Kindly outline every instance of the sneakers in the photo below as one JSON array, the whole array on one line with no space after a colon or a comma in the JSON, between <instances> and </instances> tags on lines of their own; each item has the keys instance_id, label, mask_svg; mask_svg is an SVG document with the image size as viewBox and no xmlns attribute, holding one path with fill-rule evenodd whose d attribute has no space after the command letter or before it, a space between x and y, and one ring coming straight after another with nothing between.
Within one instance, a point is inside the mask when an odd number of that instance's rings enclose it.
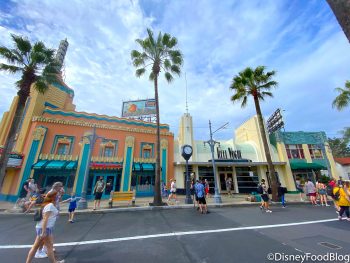
<instances>
[{"instance_id":1,"label":"sneakers","mask_svg":"<svg viewBox=\"0 0 350 263\"><path fill-rule=\"evenodd\" d=\"M260 208L262 210L265 208L261 205Z\"/></svg>"},{"instance_id":2,"label":"sneakers","mask_svg":"<svg viewBox=\"0 0 350 263\"><path fill-rule=\"evenodd\" d=\"M327 204L324 206L328 207L331 205Z\"/></svg>"},{"instance_id":3,"label":"sneakers","mask_svg":"<svg viewBox=\"0 0 350 263\"><path fill-rule=\"evenodd\" d=\"M270 210L266 210L267 213L272 213L272 211Z\"/></svg>"},{"instance_id":4,"label":"sneakers","mask_svg":"<svg viewBox=\"0 0 350 263\"><path fill-rule=\"evenodd\" d=\"M338 218L340 221L344 219L340 216L338 216Z\"/></svg>"},{"instance_id":5,"label":"sneakers","mask_svg":"<svg viewBox=\"0 0 350 263\"><path fill-rule=\"evenodd\" d=\"M37 258L47 258L48 257L44 250L39 250L38 248L37 252L36 252L34 257Z\"/></svg>"},{"instance_id":6,"label":"sneakers","mask_svg":"<svg viewBox=\"0 0 350 263\"><path fill-rule=\"evenodd\" d=\"M65 263L65 260L58 260L60 261L56 261L56 263Z\"/></svg>"},{"instance_id":7,"label":"sneakers","mask_svg":"<svg viewBox=\"0 0 350 263\"><path fill-rule=\"evenodd\" d=\"M350 218L345 219L348 221L350 221Z\"/></svg>"}]
</instances>

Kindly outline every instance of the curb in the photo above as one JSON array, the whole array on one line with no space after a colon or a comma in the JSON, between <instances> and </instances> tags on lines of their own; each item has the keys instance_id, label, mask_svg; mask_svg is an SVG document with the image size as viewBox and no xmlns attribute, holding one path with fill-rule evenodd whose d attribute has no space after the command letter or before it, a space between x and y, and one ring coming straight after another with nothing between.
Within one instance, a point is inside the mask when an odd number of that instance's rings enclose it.
<instances>
[{"instance_id":1,"label":"curb","mask_svg":"<svg viewBox=\"0 0 350 263\"><path fill-rule=\"evenodd\" d=\"M149 211L171 210L176 209L192 209L194 208L193 204L182 204L180 205L156 206L148 206L150 205L131 207L124 207L108 208L104 208L97 210L88 209L84 210L76 210L74 214L88 214L86 213L95 214L104 214L113 213L126 212ZM236 207L243 207L258 206L261 202L248 202L246 203L235 203L207 204L209 208L215 208ZM0 209L0 215L21 215L24 213L20 212L11 210ZM291 201L286 204L293 205L310 205L310 203L308 202L295 201ZM68 211L60 211L60 215L68 215ZM273 202L269 205L274 206L279 206L280 203ZM33 215L33 213L30 213L26 215Z\"/></svg>"}]
</instances>

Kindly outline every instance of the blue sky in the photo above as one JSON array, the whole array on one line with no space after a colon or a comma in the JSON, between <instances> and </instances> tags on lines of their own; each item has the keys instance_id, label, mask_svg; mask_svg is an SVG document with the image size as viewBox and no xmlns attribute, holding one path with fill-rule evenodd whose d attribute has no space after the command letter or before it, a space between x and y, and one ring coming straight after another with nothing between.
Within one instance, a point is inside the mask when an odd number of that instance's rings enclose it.
<instances>
[{"instance_id":1,"label":"blue sky","mask_svg":"<svg viewBox=\"0 0 350 263\"><path fill-rule=\"evenodd\" d=\"M250 99L246 108L241 109L239 104L232 104L229 97L233 94L229 89L232 78L247 66L266 65L267 69L278 71L275 78L280 84L273 92L275 96L261 103L263 113L267 118L277 108L282 107L287 131L325 131L329 137L339 136L338 132L349 125L349 109L339 112L330 106L336 94L334 88L344 86L345 81L350 79L350 45L326 2L322 0L255 0L244 1L186 0L167 1L163 0L75 1L36 0L8 1L1 0L0 5L0 45L11 47L10 32L26 36L32 41L41 40L52 48L57 48L61 39L67 38L70 43L65 62L65 81L75 92L75 102L78 111L92 112L120 117L122 101L133 99L152 98L154 94L153 86L146 76L139 79L135 77L130 57L131 50L138 48L134 39L145 37L147 26L156 31L167 32L178 38L179 48L183 52L184 64L182 71L187 77L189 111L193 118L196 139L208 139L208 119L212 121L214 129L229 121L229 128L216 134L217 139L232 139L233 129L255 114L254 102ZM169 124L173 132L177 134L180 116L185 112L185 78L184 74L168 85L162 77L159 84L161 122ZM7 110L16 91L13 83L20 77L0 72L0 115Z\"/></svg>"}]
</instances>

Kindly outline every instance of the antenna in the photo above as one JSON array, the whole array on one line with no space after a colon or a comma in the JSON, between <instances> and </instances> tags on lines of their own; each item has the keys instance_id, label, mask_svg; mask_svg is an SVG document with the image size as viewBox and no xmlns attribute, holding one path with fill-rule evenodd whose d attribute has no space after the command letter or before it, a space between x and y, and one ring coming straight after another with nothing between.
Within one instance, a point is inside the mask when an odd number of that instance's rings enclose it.
<instances>
[{"instance_id":1,"label":"antenna","mask_svg":"<svg viewBox=\"0 0 350 263\"><path fill-rule=\"evenodd\" d=\"M187 82L186 73L185 71L185 76L186 90L186 114L188 114L188 101L187 98L188 100L187 95Z\"/></svg>"}]
</instances>

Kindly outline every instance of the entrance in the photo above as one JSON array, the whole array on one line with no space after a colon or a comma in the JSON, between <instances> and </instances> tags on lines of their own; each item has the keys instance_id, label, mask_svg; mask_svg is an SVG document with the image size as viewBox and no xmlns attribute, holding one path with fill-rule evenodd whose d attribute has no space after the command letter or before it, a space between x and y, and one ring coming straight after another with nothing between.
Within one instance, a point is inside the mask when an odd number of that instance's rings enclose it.
<instances>
[{"instance_id":1,"label":"entrance","mask_svg":"<svg viewBox=\"0 0 350 263\"><path fill-rule=\"evenodd\" d=\"M94 172L90 173L88 184L87 196L88 195L90 195L90 197L93 197L94 193L93 192L95 186L100 177L102 177L105 183L105 189L102 195L102 198L109 198L111 190L112 191L120 191L121 177L121 171L117 171L113 172L112 171L108 173L104 172Z\"/></svg>"},{"instance_id":2,"label":"entrance","mask_svg":"<svg viewBox=\"0 0 350 263\"><path fill-rule=\"evenodd\" d=\"M231 178L232 182L231 186L231 190L232 192L234 187L233 182L233 173L231 172L219 172L220 183L221 191L227 191L226 182L227 178Z\"/></svg>"}]
</instances>

